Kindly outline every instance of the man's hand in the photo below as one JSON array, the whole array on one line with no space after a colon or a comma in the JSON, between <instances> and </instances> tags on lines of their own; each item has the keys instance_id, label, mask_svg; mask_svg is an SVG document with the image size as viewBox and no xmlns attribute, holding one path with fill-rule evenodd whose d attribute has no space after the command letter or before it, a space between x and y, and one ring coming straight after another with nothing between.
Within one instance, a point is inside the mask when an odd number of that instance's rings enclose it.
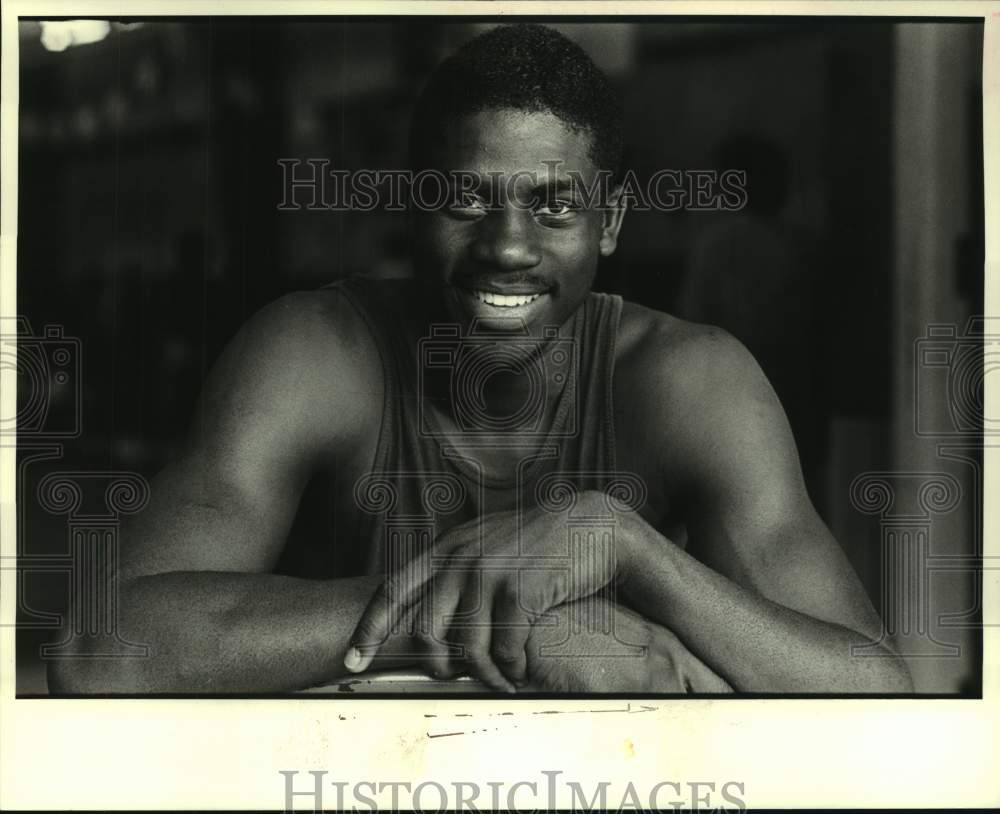
<instances>
[{"instance_id":1,"label":"man's hand","mask_svg":"<svg viewBox=\"0 0 1000 814\"><path fill-rule=\"evenodd\" d=\"M433 548L388 577L373 597L356 628L344 666L356 673L369 668L381 644L406 616L417 620L416 636L430 673L438 678L453 675L463 668L490 686L508 692L527 679L525 645L533 625L548 611L565 603L585 598L612 586L629 557L630 536L624 523L589 522L584 518L609 517L609 503L602 492L580 492L572 511L553 512L540 508L487 515L451 529L436 540Z\"/></svg>"},{"instance_id":2,"label":"man's hand","mask_svg":"<svg viewBox=\"0 0 1000 814\"><path fill-rule=\"evenodd\" d=\"M673 633L626 608L615 604L602 597L593 596L560 606L551 613L554 624L536 625L532 630L526 646L528 689L537 691L577 693L728 693L733 691L727 683L689 651Z\"/></svg>"}]
</instances>

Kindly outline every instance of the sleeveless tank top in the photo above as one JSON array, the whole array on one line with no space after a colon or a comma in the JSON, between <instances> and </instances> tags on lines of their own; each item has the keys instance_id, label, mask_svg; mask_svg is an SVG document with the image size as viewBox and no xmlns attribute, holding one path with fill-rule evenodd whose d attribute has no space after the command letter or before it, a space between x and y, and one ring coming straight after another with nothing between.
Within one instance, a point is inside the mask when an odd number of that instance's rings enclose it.
<instances>
[{"instance_id":1,"label":"sleeveless tank top","mask_svg":"<svg viewBox=\"0 0 1000 814\"><path fill-rule=\"evenodd\" d=\"M434 415L420 400L420 376L429 367L444 368L447 376L475 375L473 362L464 366L458 351L460 336L458 326L439 326L423 336L413 335L405 308L412 308L419 294L417 281L348 278L329 285L344 295L367 325L381 357L384 385L381 426L372 468L353 485L359 522L354 539L370 546L364 559L365 574L383 574L400 566L430 545L441 532L486 513L538 505L568 506L574 490L607 489L616 476L613 404L613 369L622 302L619 296L592 292L562 331L549 340L560 345L544 355L546 364L559 366L557 370L539 371L538 381L556 381L562 385L546 426L531 426L530 415L527 428L504 436L502 444L516 462L511 478L488 473L476 453L484 446L477 437L481 424L474 413L458 434L443 432ZM461 340L466 362L475 356L475 342L467 335ZM497 446L497 433L492 431L490 446Z\"/></svg>"}]
</instances>

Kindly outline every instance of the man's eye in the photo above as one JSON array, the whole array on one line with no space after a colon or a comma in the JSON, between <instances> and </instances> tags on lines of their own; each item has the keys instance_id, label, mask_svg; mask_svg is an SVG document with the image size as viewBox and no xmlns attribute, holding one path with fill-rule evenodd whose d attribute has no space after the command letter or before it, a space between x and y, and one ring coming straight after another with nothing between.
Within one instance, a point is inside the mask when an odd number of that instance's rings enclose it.
<instances>
[{"instance_id":1,"label":"man's eye","mask_svg":"<svg viewBox=\"0 0 1000 814\"><path fill-rule=\"evenodd\" d=\"M580 208L572 202L560 201L551 201L542 204L535 210L538 215L550 217L566 217Z\"/></svg>"},{"instance_id":2,"label":"man's eye","mask_svg":"<svg viewBox=\"0 0 1000 814\"><path fill-rule=\"evenodd\" d=\"M477 196L469 194L464 194L456 196L449 207L449 211L454 214L463 217L477 217L486 211L486 206L484 201Z\"/></svg>"}]
</instances>

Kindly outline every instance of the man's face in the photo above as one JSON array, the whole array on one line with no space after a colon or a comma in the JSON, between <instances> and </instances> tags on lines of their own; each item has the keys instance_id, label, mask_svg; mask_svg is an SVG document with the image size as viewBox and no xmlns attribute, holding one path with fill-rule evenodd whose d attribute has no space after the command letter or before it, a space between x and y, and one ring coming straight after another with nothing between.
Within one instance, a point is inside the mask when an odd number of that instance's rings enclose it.
<instances>
[{"instance_id":1,"label":"man's face","mask_svg":"<svg viewBox=\"0 0 1000 814\"><path fill-rule=\"evenodd\" d=\"M475 318L481 327L493 330L516 330L525 325L532 336L540 336L542 327L563 324L585 300L593 282L599 257L613 253L622 214L616 207L603 210L596 199L586 206L586 192L569 183L573 175L594 190L599 171L590 157L591 135L573 130L551 113L502 109L478 112L449 122L433 155L434 166L449 178L459 179L458 204L424 212L415 206L415 238L417 270L423 281L440 288L448 318L467 326ZM422 197L433 201L436 190Z\"/></svg>"}]
</instances>

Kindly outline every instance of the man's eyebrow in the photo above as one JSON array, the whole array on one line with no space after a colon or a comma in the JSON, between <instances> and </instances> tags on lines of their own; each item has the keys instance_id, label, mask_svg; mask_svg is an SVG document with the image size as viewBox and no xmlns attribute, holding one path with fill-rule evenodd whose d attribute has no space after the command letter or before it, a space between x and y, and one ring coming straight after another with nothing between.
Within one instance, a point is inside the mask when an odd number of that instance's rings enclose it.
<instances>
[{"instance_id":1,"label":"man's eyebrow","mask_svg":"<svg viewBox=\"0 0 1000 814\"><path fill-rule=\"evenodd\" d=\"M532 195L537 198L550 198L564 192L577 192L579 188L579 184L576 180L568 178L557 178L538 185L531 190Z\"/></svg>"},{"instance_id":2,"label":"man's eyebrow","mask_svg":"<svg viewBox=\"0 0 1000 814\"><path fill-rule=\"evenodd\" d=\"M447 187L453 193L461 190L479 195L495 193L497 184L505 184L501 177L472 172L452 172L447 173ZM529 191L530 199L534 201L551 200L560 194L569 193L581 196L588 201L586 184L579 178L561 177L554 179L550 179L536 185Z\"/></svg>"},{"instance_id":3,"label":"man's eyebrow","mask_svg":"<svg viewBox=\"0 0 1000 814\"><path fill-rule=\"evenodd\" d=\"M484 188L488 188L491 183L490 177L476 172L460 171L462 172L452 171L446 173L447 185L453 191L461 190L473 192L478 192Z\"/></svg>"}]
</instances>

